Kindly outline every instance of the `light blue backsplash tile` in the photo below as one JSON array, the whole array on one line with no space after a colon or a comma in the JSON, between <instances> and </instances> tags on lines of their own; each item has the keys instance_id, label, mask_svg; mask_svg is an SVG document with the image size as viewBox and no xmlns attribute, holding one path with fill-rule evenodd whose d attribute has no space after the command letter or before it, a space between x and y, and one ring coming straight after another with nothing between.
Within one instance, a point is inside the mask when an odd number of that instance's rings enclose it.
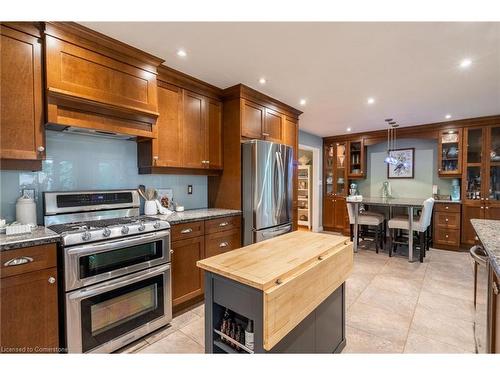
<instances>
[{"instance_id":1,"label":"light blue backsplash tile","mask_svg":"<svg viewBox=\"0 0 500 375\"><path fill-rule=\"evenodd\" d=\"M137 142L70 134L51 131L46 131L47 157L40 172L6 171L0 171L0 180L1 216L9 221L15 220L15 203L23 188L32 188L36 190L38 199L37 203L38 219L39 223L43 223L42 204L42 191L73 190L120 189L124 188L131 189L137 188L139 184L143 184L147 187L162 188L173 188L174 200L189 209L207 207L207 176L177 175L139 175L137 165ZM193 185L193 195L187 195L187 185Z\"/></svg>"}]
</instances>

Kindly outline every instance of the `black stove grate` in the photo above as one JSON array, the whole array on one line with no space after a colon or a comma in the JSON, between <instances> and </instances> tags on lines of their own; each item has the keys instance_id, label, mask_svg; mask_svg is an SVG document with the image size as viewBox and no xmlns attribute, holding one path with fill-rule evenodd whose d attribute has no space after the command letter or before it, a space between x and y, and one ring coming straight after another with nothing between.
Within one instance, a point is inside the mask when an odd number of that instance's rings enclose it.
<instances>
[{"instance_id":1,"label":"black stove grate","mask_svg":"<svg viewBox=\"0 0 500 375\"><path fill-rule=\"evenodd\" d=\"M135 216L133 217L128 217L108 219L104 219L100 220L79 222L75 223L59 224L48 226L49 229L59 234L67 232L71 232L95 228L102 228L110 226L124 225L134 223L140 221L149 222L159 220L154 218L145 216Z\"/></svg>"}]
</instances>

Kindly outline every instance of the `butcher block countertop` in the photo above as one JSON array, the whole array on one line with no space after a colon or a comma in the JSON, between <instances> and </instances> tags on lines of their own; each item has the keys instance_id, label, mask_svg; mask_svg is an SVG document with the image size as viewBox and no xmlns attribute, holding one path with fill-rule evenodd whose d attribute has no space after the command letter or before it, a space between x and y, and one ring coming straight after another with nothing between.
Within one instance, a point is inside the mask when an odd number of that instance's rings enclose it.
<instances>
[{"instance_id":1,"label":"butcher block countertop","mask_svg":"<svg viewBox=\"0 0 500 375\"><path fill-rule=\"evenodd\" d=\"M351 270L353 261L352 244L347 237L343 236L301 231L295 231L290 233L196 262L198 267L241 283L267 292L273 288L287 282L323 261L341 253L343 257L336 257Z\"/></svg>"}]
</instances>

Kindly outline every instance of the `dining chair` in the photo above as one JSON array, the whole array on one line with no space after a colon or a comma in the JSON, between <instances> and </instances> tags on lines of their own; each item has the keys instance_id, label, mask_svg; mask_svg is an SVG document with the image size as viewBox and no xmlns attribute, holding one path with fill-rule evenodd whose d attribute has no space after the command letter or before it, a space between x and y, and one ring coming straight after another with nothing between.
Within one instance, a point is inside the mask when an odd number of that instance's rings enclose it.
<instances>
[{"instance_id":1,"label":"dining chair","mask_svg":"<svg viewBox=\"0 0 500 375\"><path fill-rule=\"evenodd\" d=\"M413 224L413 229L412 233L408 233L408 236L414 235L413 231L418 233L419 246L419 259L422 263L428 244L426 237L427 231L431 224L432 214L434 202L434 198L429 198L424 201L422 211L420 217L414 217ZM397 245L408 245L408 241L404 241L403 236L396 236L396 231L409 230L408 216L396 216L389 220L387 224L389 228L390 235L389 236L389 256L392 256L393 252L397 247Z\"/></svg>"},{"instance_id":2,"label":"dining chair","mask_svg":"<svg viewBox=\"0 0 500 375\"><path fill-rule=\"evenodd\" d=\"M377 254L379 251L379 244L383 249L385 242L385 216L382 214L368 211L358 212L358 228L361 226L366 226L374 229L374 240ZM351 232L351 242L353 239L353 229L355 221L354 216L355 212L354 211L353 204L348 203L347 206ZM358 235L357 242L359 242L360 233L358 229ZM368 233L364 232L363 240L366 235Z\"/></svg>"}]
</instances>

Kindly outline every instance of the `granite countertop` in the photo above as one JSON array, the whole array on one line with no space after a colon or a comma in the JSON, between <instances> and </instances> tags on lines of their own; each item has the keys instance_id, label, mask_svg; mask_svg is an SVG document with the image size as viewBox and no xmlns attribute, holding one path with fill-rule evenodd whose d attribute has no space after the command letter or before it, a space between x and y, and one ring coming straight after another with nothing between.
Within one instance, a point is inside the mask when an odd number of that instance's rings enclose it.
<instances>
[{"instance_id":1,"label":"granite countertop","mask_svg":"<svg viewBox=\"0 0 500 375\"><path fill-rule=\"evenodd\" d=\"M490 263L497 274L500 276L500 220L491 220L475 219L471 219L471 222L475 231L477 235L488 255L490 259Z\"/></svg>"},{"instance_id":2,"label":"granite countertop","mask_svg":"<svg viewBox=\"0 0 500 375\"><path fill-rule=\"evenodd\" d=\"M207 208L205 209L199 209L187 210L183 212L174 212L170 214L166 215L147 215L150 216L155 217L163 220L167 220L171 225L196 221L201 220L205 220L217 218L221 217L236 216L241 215L242 211L238 210L227 209Z\"/></svg>"},{"instance_id":3,"label":"granite countertop","mask_svg":"<svg viewBox=\"0 0 500 375\"><path fill-rule=\"evenodd\" d=\"M0 234L0 251L9 250L23 247L34 246L50 243L56 242L60 240L60 235L53 231L49 229L42 226L39 226L30 233L25 234L13 235Z\"/></svg>"}]
</instances>

